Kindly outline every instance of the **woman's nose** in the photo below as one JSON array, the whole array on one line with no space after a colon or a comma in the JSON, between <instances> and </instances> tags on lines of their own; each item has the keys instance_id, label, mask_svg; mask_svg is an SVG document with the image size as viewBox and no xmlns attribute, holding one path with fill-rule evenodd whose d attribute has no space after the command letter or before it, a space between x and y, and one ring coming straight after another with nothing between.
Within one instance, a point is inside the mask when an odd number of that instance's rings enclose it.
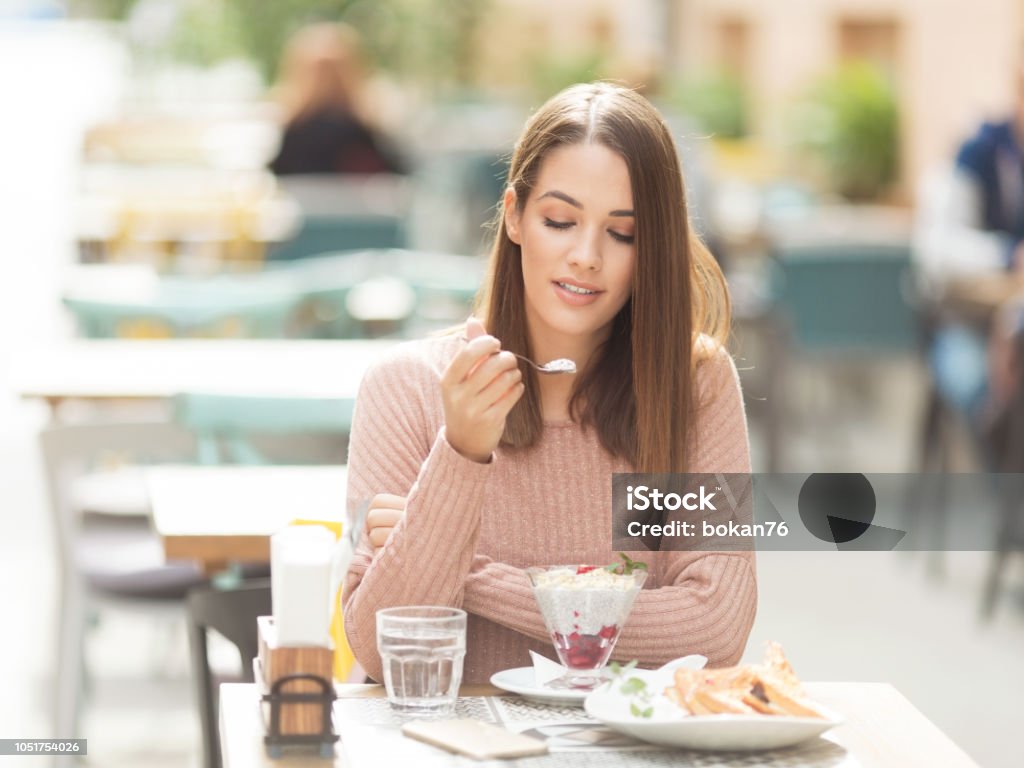
<instances>
[{"instance_id":1,"label":"woman's nose","mask_svg":"<svg viewBox=\"0 0 1024 768\"><path fill-rule=\"evenodd\" d=\"M601 264L601 255L599 239L598 235L585 234L576 244L569 256L569 263L583 269L594 271L600 268Z\"/></svg>"}]
</instances>

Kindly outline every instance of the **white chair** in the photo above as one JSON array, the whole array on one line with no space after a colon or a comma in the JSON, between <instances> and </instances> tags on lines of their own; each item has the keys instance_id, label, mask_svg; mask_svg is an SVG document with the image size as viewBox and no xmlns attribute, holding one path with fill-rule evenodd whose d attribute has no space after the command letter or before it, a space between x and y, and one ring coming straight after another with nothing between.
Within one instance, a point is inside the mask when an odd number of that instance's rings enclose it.
<instances>
[{"instance_id":1,"label":"white chair","mask_svg":"<svg viewBox=\"0 0 1024 768\"><path fill-rule=\"evenodd\" d=\"M135 461L153 463L190 461L196 454L195 438L186 430L174 424L156 423L79 424L51 426L41 431L40 438L60 565L60 610L58 631L53 733L65 739L83 736L78 729L86 675L84 649L90 619L102 610L111 609L141 613L151 619L171 615L184 619L184 599L189 589L207 582L201 572L191 563L166 563L159 540L147 518L82 513L71 500L74 480L88 470L91 461L103 451L117 451L132 455Z\"/></svg>"}]
</instances>

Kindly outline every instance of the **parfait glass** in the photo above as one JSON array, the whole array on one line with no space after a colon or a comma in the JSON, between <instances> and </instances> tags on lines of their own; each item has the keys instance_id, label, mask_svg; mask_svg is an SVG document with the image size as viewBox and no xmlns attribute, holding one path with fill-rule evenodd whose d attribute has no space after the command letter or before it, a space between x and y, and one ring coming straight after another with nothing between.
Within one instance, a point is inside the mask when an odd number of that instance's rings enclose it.
<instances>
[{"instance_id":1,"label":"parfait glass","mask_svg":"<svg viewBox=\"0 0 1024 768\"><path fill-rule=\"evenodd\" d=\"M586 690L592 689L604 681L603 670L611 656L622 629L647 575L645 570L635 570L627 576L588 566L554 566L547 568L536 567L527 569L536 599L560 661L568 670L566 674L547 684L552 688Z\"/></svg>"}]
</instances>

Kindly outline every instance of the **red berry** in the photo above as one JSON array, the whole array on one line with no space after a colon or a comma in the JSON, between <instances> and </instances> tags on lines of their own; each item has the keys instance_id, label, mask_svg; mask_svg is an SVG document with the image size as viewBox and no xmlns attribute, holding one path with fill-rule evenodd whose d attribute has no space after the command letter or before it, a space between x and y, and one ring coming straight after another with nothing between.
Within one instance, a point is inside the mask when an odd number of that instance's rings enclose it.
<instances>
[{"instance_id":1,"label":"red berry","mask_svg":"<svg viewBox=\"0 0 1024 768\"><path fill-rule=\"evenodd\" d=\"M577 566L576 575L584 574L588 572L596 570L599 566L585 565Z\"/></svg>"}]
</instances>

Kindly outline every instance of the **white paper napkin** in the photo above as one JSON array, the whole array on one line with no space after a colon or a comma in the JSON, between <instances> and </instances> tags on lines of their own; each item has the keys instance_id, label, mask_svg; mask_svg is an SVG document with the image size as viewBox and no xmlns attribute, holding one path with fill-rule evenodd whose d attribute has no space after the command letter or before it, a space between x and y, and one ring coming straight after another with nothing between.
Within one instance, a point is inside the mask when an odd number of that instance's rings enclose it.
<instances>
[{"instance_id":1,"label":"white paper napkin","mask_svg":"<svg viewBox=\"0 0 1024 768\"><path fill-rule=\"evenodd\" d=\"M568 668L541 655L531 650L530 654L533 665L535 676L535 682L538 687L542 687L554 680L563 676L568 672Z\"/></svg>"},{"instance_id":2,"label":"white paper napkin","mask_svg":"<svg viewBox=\"0 0 1024 768\"><path fill-rule=\"evenodd\" d=\"M279 643L283 646L309 646L330 647L331 568L336 546L334 534L325 527L315 525L286 527L271 537L271 553L272 610Z\"/></svg>"}]
</instances>

